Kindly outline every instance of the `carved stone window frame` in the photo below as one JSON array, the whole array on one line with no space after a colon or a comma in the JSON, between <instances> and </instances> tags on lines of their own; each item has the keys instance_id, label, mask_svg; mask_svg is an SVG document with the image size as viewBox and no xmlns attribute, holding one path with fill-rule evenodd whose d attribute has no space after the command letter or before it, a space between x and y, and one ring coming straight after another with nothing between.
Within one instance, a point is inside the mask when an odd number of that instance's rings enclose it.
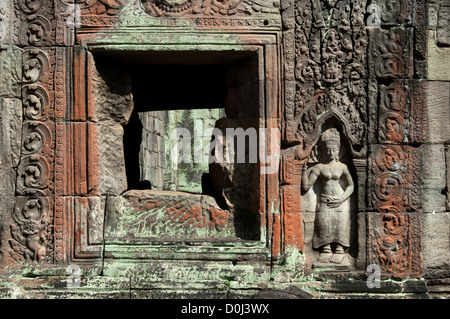
<instances>
[{"instance_id":1,"label":"carved stone window frame","mask_svg":"<svg viewBox=\"0 0 450 319\"><path fill-rule=\"evenodd\" d=\"M187 240L174 242L161 240L154 242L125 243L112 240L107 244L100 234L93 243L89 234L98 233L103 226L101 222L93 223L90 213L101 215L100 211L104 210L104 201L99 202L95 188L98 186L98 146L95 141L95 127L91 121L93 114L89 89L90 85L89 70L92 66L87 53L99 50L112 52L121 50L158 51L232 51L253 52L258 60L259 84L259 110L258 119L260 128L267 128L270 140L270 128L279 128L281 110L281 100L280 33L276 31L255 34L231 33L225 35L218 32L191 32L187 33L182 31L162 32L155 30L143 33L132 34L134 44L124 43L127 31L107 30L93 33L81 30L78 35L77 40L80 46L74 46L74 97L72 113L72 120L83 121L85 138L75 140L75 135L71 137L73 143L79 143L78 148L87 150L85 164L88 168L84 176L77 176L86 185L80 187L83 189L82 200L86 205L74 205L75 209L68 209L72 216L66 216L69 232L67 258L73 262L82 263L90 263L102 257L113 262L110 266L114 268L114 258L137 259L152 259L156 258L169 259L195 259L202 255L207 254L211 260L235 260L243 255L254 255L257 260L270 259L273 216L277 204L279 183L278 171L270 175L260 174L259 191L260 238L251 242L206 242L199 241L191 242ZM64 189L70 189L72 180L66 179ZM89 211L89 207L96 207L101 209ZM83 213L78 212L77 207L84 208ZM189 247L196 245L194 251ZM75 123L77 127L83 123ZM170 252L176 254L164 254Z\"/></svg>"}]
</instances>

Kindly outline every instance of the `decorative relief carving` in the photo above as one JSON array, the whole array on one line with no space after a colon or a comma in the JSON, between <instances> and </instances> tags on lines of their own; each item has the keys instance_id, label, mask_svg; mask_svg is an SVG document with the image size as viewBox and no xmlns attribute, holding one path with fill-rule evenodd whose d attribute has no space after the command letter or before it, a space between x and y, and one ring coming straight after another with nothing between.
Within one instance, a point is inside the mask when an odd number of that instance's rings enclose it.
<instances>
[{"instance_id":1,"label":"decorative relief carving","mask_svg":"<svg viewBox=\"0 0 450 319\"><path fill-rule=\"evenodd\" d=\"M9 21L8 17L9 9L7 6L6 7L2 1L2 5L0 7L0 40L2 43L6 43L8 39L8 35L9 24L8 26Z\"/></svg>"},{"instance_id":2,"label":"decorative relief carving","mask_svg":"<svg viewBox=\"0 0 450 319\"><path fill-rule=\"evenodd\" d=\"M77 7L81 10L81 14L86 15L106 15L113 16L117 14L123 7L127 0L67 0L61 0L65 3L69 5L76 3Z\"/></svg>"},{"instance_id":3,"label":"decorative relief carving","mask_svg":"<svg viewBox=\"0 0 450 319\"><path fill-rule=\"evenodd\" d=\"M15 23L15 33L18 38L19 43L24 46L50 46L53 42L53 35L54 31L50 21L54 14L52 1L48 0L15 0L17 10L16 10L18 19Z\"/></svg>"},{"instance_id":4,"label":"decorative relief carving","mask_svg":"<svg viewBox=\"0 0 450 319\"><path fill-rule=\"evenodd\" d=\"M47 112L49 108L49 99L48 95L46 91L43 87L36 85L25 85L22 90L22 98L24 110L24 116L25 120L46 120L48 116Z\"/></svg>"},{"instance_id":5,"label":"decorative relief carving","mask_svg":"<svg viewBox=\"0 0 450 319\"><path fill-rule=\"evenodd\" d=\"M181 15L187 13L201 13L201 0L181 0L177 1L157 0L142 0L141 2L144 9L148 14L155 16L170 15L174 14L177 15Z\"/></svg>"},{"instance_id":6,"label":"decorative relief carving","mask_svg":"<svg viewBox=\"0 0 450 319\"><path fill-rule=\"evenodd\" d=\"M415 216L405 212L420 209L420 155L413 146L400 146L395 144L419 143L424 140L424 117L423 86L410 78L413 74L412 38L413 28L397 27L402 23L409 22L413 4L403 0L378 0L381 25L394 27L385 29L377 28L373 29L365 28L367 6L376 1L311 0L307 1L283 1L282 6L284 31L283 40L296 39L289 44L284 43L286 71L285 126L284 146L295 148L295 163L303 163L315 152L313 147L319 139L324 123L339 123L340 131L349 142L351 156L357 168L358 200L365 202L367 194L364 190L368 182L375 185L374 192L370 194L372 204L380 213L370 217L382 216L378 224L372 223L373 229L379 226L376 243L368 253L373 254L386 271L410 273L412 268L421 270L420 259L417 252L420 247L420 234L412 236L411 229L416 229ZM379 142L387 144L375 148L371 179L367 180L367 149L369 125L375 125ZM382 246L395 241L403 236L408 238L407 242L398 241L402 245L398 252L387 251ZM304 225L315 222L308 214L308 201L302 197L302 217ZM406 250L408 264L402 269L403 250ZM288 183L284 180L288 166L284 164L281 168L282 181ZM312 235L305 231L305 240L312 240ZM404 222L406 226L397 228L391 225ZM392 213L388 207L399 210ZM367 109L369 101L373 109ZM373 77L379 81L374 85ZM291 154L289 147L285 152ZM399 237L392 237L395 232Z\"/></svg>"},{"instance_id":7,"label":"decorative relief carving","mask_svg":"<svg viewBox=\"0 0 450 319\"><path fill-rule=\"evenodd\" d=\"M256 12L277 13L280 5L279 1L275 1L271 0L267 1L259 0L140 0L143 8L147 13L153 16L181 16L187 14L204 15L209 16L218 14L221 15L234 15L236 14L251 15Z\"/></svg>"},{"instance_id":8,"label":"decorative relief carving","mask_svg":"<svg viewBox=\"0 0 450 319\"><path fill-rule=\"evenodd\" d=\"M12 238L10 241L10 245L16 254L12 254L13 258L21 262L34 263L51 262L49 253L52 249L51 226L50 227L51 213L51 202L49 198L45 197L25 197L19 196L16 201L16 206L13 215L13 219L16 224L11 224L11 230Z\"/></svg>"},{"instance_id":9,"label":"decorative relief carving","mask_svg":"<svg viewBox=\"0 0 450 319\"><path fill-rule=\"evenodd\" d=\"M67 238L67 216L72 215L66 209L67 206L64 197L64 187L67 183L68 175L64 169L69 156L65 152L67 136L65 133L65 122L57 120L55 124L55 140L54 183L55 192L54 221L54 258L56 263L64 263L68 255ZM66 72L68 72L65 67L66 59L69 59L68 49L58 47L55 51L55 72L54 76L55 80L55 119L63 119L66 112L66 84ZM91 145L94 143L88 143Z\"/></svg>"},{"instance_id":10,"label":"decorative relief carving","mask_svg":"<svg viewBox=\"0 0 450 319\"><path fill-rule=\"evenodd\" d=\"M377 236L374 246L375 251L378 258L378 262L383 268L389 272L399 273L403 273L408 265L408 250L407 243L408 229L407 216L394 206L384 206L380 208L383 213L380 217L383 227L379 228L383 230Z\"/></svg>"},{"instance_id":11,"label":"decorative relief carving","mask_svg":"<svg viewBox=\"0 0 450 319\"><path fill-rule=\"evenodd\" d=\"M372 233L370 258L372 263L378 264L381 268L384 274L398 278L417 277L421 277L421 265L422 261L421 250L421 228L420 218L417 214L402 212L398 207L389 205L380 207L380 213L375 213L371 215L369 225L370 234Z\"/></svg>"},{"instance_id":12,"label":"decorative relief carving","mask_svg":"<svg viewBox=\"0 0 450 319\"><path fill-rule=\"evenodd\" d=\"M376 152L374 181L375 185L375 191L373 197L374 207L380 212L369 215L369 232L372 236L370 256L372 262L379 265L384 273L390 276L402 278L410 276L421 277L421 233L420 218L408 210L417 210L420 206L419 176L414 172L419 172L420 160L411 146L386 145L380 147Z\"/></svg>"},{"instance_id":13,"label":"decorative relief carving","mask_svg":"<svg viewBox=\"0 0 450 319\"><path fill-rule=\"evenodd\" d=\"M285 60L286 93L284 115L284 145L288 147L283 154L291 155L283 160L281 170L282 180L288 188L297 189L301 182L290 177L295 172L304 179L311 174L313 164L321 165L312 159L315 148L325 127L338 127L345 144L346 156L345 161L356 160L362 161L366 158L368 117L367 112L367 53L369 38L365 26L365 0L359 1L338 0L334 1L308 0L310 1L282 1L283 24L286 29L283 33ZM311 246L314 236L317 209L321 210L316 197L308 193L316 193L323 179L317 180L317 185L301 196L301 221L296 227L303 228L303 238L308 256L313 260L312 267L332 267L346 271L352 267L352 258L342 253L347 250L354 256L347 241L344 246L335 242L315 248L321 250L322 256L318 255L316 261L316 250ZM366 174L361 170L357 181L350 177L352 185L360 185ZM289 204L282 203L287 210L283 212L285 216L295 213L299 215ZM329 263L334 250L334 263ZM358 204L352 200L355 212ZM293 161L293 165L287 165L286 161ZM293 232L286 235L297 235Z\"/></svg>"},{"instance_id":14,"label":"decorative relief carving","mask_svg":"<svg viewBox=\"0 0 450 319\"><path fill-rule=\"evenodd\" d=\"M422 142L425 138L424 105L422 96L424 92L422 84L412 79L414 65L412 39L413 32L421 38L421 30L404 27L397 27L398 24L408 22L411 2L401 0L391 1L377 1L382 25L393 27L385 29L378 28L371 30L371 52L372 56L371 69L378 82L378 99L374 99L373 107L378 106L378 140L382 145L373 148L374 163L372 168L374 191L372 195L373 206L378 212L369 215L369 232L372 236L370 252L371 261L380 265L384 273L390 276L402 278L421 275L421 240L420 221L415 211L421 208L420 179L420 161L419 150L409 144ZM415 1L419 14L423 3ZM417 58L424 52L421 48ZM425 70L416 70L417 75ZM421 45L416 43L416 51Z\"/></svg>"},{"instance_id":15,"label":"decorative relief carving","mask_svg":"<svg viewBox=\"0 0 450 319\"><path fill-rule=\"evenodd\" d=\"M47 0L17 0L18 3L20 8L24 13L31 14L38 12L41 8L47 5Z\"/></svg>"},{"instance_id":16,"label":"decorative relief carving","mask_svg":"<svg viewBox=\"0 0 450 319\"><path fill-rule=\"evenodd\" d=\"M363 27L366 1L337 0L333 1L312 0L308 1L283 1L295 7L297 20L292 25L292 36L295 40L294 48L285 45L285 51L290 52L294 60L291 74L294 88L288 97L294 106L292 110L288 110L288 143L300 145L290 169L298 174L302 166L300 160L305 160L311 152L311 148L320 136L322 124L333 116L342 126L342 131L350 143L352 154L355 158L365 158L365 137L367 130L366 97L367 77L366 56L368 37ZM48 57L44 52L34 49L24 52L22 101L24 118L21 162L18 173L17 192L23 196L18 196L13 216L15 224L11 225L11 246L21 261L42 262L49 258L52 250L51 231L52 209L51 198L44 197L52 192L53 142L56 134L59 161L63 161L64 153L61 149L65 137L62 129L55 130L45 122L51 120L50 109L53 92L39 80L46 74L64 81L65 73L53 74ZM411 149L395 145L387 145L379 148L373 170L376 189L373 196L374 205L379 211L380 219L372 224L376 230L372 249L376 260L386 271L404 276L414 272L414 258L418 245L417 226L414 215L407 214L404 210L416 208L417 177L414 172L418 164L417 157ZM395 78L409 76L409 36L403 28L375 31L373 46L374 59L373 68L375 76L384 82L378 86L379 111L378 116L379 142L389 144L416 142L416 117L412 117L411 87L399 81L387 82ZM270 19L250 20L246 22L229 20L228 16L253 16L260 12L279 13L280 1L244 0L141 0L142 8L152 16L177 17L190 15L202 26L265 26ZM17 5L24 16L16 34L24 46L44 46L51 43L52 25L45 11L50 1L42 0L16 0ZM174 205L169 218L171 223L200 224L214 234L230 227L230 213L214 207L205 212L195 208L190 212ZM125 4L126 0L60 0L67 4L78 4L89 25L110 24ZM382 23L386 25L402 23L407 19L408 9L405 0L379 0ZM62 217L55 215L55 260L64 260ZM154 217L162 218L149 201L133 208L150 220ZM61 81L55 95L59 102L58 119L65 116L65 89ZM64 201L58 197L54 211L63 212ZM62 52L56 65L64 69L65 59ZM285 205L294 202L296 192L291 192ZM288 180L289 187L297 182ZM59 171L59 180L64 177Z\"/></svg>"},{"instance_id":17,"label":"decorative relief carving","mask_svg":"<svg viewBox=\"0 0 450 319\"><path fill-rule=\"evenodd\" d=\"M297 93L295 97L294 112L289 111L291 118L287 118L286 135L291 143L300 143L304 149L302 157L307 157L313 144L317 141L321 132L320 128L324 121L331 117L337 118L342 123L345 134L351 142L352 151L355 157L364 158L366 150L364 143L367 123L366 96L366 55L368 40L365 29L352 25L352 18L356 14L348 1L306 1L295 4L296 18L297 23L294 29L296 47L295 66L295 74L297 82Z\"/></svg>"},{"instance_id":18,"label":"decorative relief carving","mask_svg":"<svg viewBox=\"0 0 450 319\"><path fill-rule=\"evenodd\" d=\"M374 33L373 43L374 53L373 51L374 59L374 71L377 78L384 79L389 79L409 76L411 73L412 65L412 60L411 56L412 50L410 46L411 44L411 29L395 28L391 28L387 30L384 30L377 28Z\"/></svg>"},{"instance_id":19,"label":"decorative relief carving","mask_svg":"<svg viewBox=\"0 0 450 319\"><path fill-rule=\"evenodd\" d=\"M51 189L51 167L47 160L43 157L34 155L29 157L22 158L21 163L18 170L17 191L20 194L46 194L50 193Z\"/></svg>"},{"instance_id":20,"label":"decorative relief carving","mask_svg":"<svg viewBox=\"0 0 450 319\"><path fill-rule=\"evenodd\" d=\"M376 209L386 206L394 206L403 210L417 210L420 206L420 194L418 177L414 172L419 170L420 164L420 160L418 155L413 148L409 146L389 145L382 145L376 149L376 156L374 165L374 179L375 191L373 195L373 202Z\"/></svg>"},{"instance_id":21,"label":"decorative relief carving","mask_svg":"<svg viewBox=\"0 0 450 319\"><path fill-rule=\"evenodd\" d=\"M379 87L380 102L379 110L380 114L379 121L379 129L378 129L380 141L384 143L392 143L397 144L408 141L410 137L409 134L411 128L409 118L409 105L406 93L406 89L402 82L394 82L387 86L382 84Z\"/></svg>"},{"instance_id":22,"label":"decorative relief carving","mask_svg":"<svg viewBox=\"0 0 450 319\"><path fill-rule=\"evenodd\" d=\"M22 140L23 142L22 151L23 155L31 155L40 153L45 156L50 156L52 152L53 142L52 132L50 131L49 127L40 122L27 122L23 127L23 136Z\"/></svg>"},{"instance_id":23,"label":"decorative relief carving","mask_svg":"<svg viewBox=\"0 0 450 319\"><path fill-rule=\"evenodd\" d=\"M378 5L380 17L382 25L400 24L404 22L407 16L408 10L408 2L410 1L404 0L378 0L370 2L375 3Z\"/></svg>"},{"instance_id":24,"label":"decorative relief carving","mask_svg":"<svg viewBox=\"0 0 450 319\"><path fill-rule=\"evenodd\" d=\"M49 59L46 54L42 51L37 49L32 49L24 51L23 56L22 79L23 83L35 83L40 80L43 75L48 75L49 69Z\"/></svg>"},{"instance_id":25,"label":"decorative relief carving","mask_svg":"<svg viewBox=\"0 0 450 319\"><path fill-rule=\"evenodd\" d=\"M22 141L22 106L19 99L15 99L5 98L1 98L0 102L2 105L3 111L2 115L6 117L9 113L9 119L8 123L5 123L8 128L9 134L9 140L11 151L11 167L17 168L19 164L20 160ZM6 168L6 163L4 163ZM6 136L3 137L6 139Z\"/></svg>"},{"instance_id":26,"label":"decorative relief carving","mask_svg":"<svg viewBox=\"0 0 450 319\"><path fill-rule=\"evenodd\" d=\"M378 88L379 94L379 98L378 102L379 108L378 131L379 139L379 143L400 144L419 143L424 141L426 123L424 99L424 86L422 82L411 80L394 80L386 84L379 84Z\"/></svg>"},{"instance_id":27,"label":"decorative relief carving","mask_svg":"<svg viewBox=\"0 0 450 319\"><path fill-rule=\"evenodd\" d=\"M336 264L349 264L345 250L349 248L350 244L350 230L351 224L350 203L349 199L354 190L354 182L346 164L339 161L339 157L341 153L341 140L339 132L336 128L330 128L322 133L319 144L320 145L319 152L321 159L319 163L307 169L303 167L302 182L304 191L307 192L316 184L316 205L314 209L314 223L312 241L313 248L321 250L317 262L322 264L330 262ZM306 233L306 238L311 237Z\"/></svg>"},{"instance_id":28,"label":"decorative relief carving","mask_svg":"<svg viewBox=\"0 0 450 319\"><path fill-rule=\"evenodd\" d=\"M51 30L50 22L46 18L42 16L32 16L27 19L22 25L20 36L20 41L22 45L38 46L42 46L48 43Z\"/></svg>"},{"instance_id":29,"label":"decorative relief carving","mask_svg":"<svg viewBox=\"0 0 450 319\"><path fill-rule=\"evenodd\" d=\"M1 96L20 97L20 93L22 78L22 65L21 60L22 54L22 50L16 47L12 46L8 46L5 50L1 51L0 68L0 73L2 76L0 79L0 84L2 89Z\"/></svg>"},{"instance_id":30,"label":"decorative relief carving","mask_svg":"<svg viewBox=\"0 0 450 319\"><path fill-rule=\"evenodd\" d=\"M156 26L190 27L194 26L205 27L240 28L281 28L280 13L280 0L159 0L137 0L126 2L122 0L115 2L120 6L113 10L97 10L106 4L91 1L83 3L77 3L81 13L79 22L82 28L95 27L106 27L116 25L123 27L130 26Z\"/></svg>"},{"instance_id":31,"label":"decorative relief carving","mask_svg":"<svg viewBox=\"0 0 450 319\"><path fill-rule=\"evenodd\" d=\"M18 261L32 263L51 262L52 257L52 233L51 226L52 210L51 206L52 198L46 197L53 193L54 124L49 117L52 101L49 94L53 82L48 55L43 51L33 48L24 51L22 55L22 99L23 115L21 156L17 171L16 192L20 196L16 196L16 207L13 217L14 223L10 225L12 238L10 244L12 248L11 255ZM29 2L29 9L37 9L38 3L34 4Z\"/></svg>"},{"instance_id":32,"label":"decorative relief carving","mask_svg":"<svg viewBox=\"0 0 450 319\"><path fill-rule=\"evenodd\" d=\"M118 197L112 196L108 197L106 205L105 237L122 238L133 234L134 240L159 240L164 237L174 239L181 238L198 239L211 238L234 238L233 212L219 208L213 198L209 196L178 192L152 191L127 191L123 196Z\"/></svg>"}]
</instances>

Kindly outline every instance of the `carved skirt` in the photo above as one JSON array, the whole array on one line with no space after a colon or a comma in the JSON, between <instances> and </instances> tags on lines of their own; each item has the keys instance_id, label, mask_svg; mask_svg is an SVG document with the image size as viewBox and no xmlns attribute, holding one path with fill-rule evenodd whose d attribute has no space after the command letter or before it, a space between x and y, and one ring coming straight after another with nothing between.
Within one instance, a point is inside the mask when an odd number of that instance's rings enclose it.
<instances>
[{"instance_id":1,"label":"carved skirt","mask_svg":"<svg viewBox=\"0 0 450 319\"><path fill-rule=\"evenodd\" d=\"M345 247L350 247L350 201L348 199L338 207L334 208L329 207L328 204L331 198L325 194L318 197L314 225L313 247L317 249L327 244L334 243L338 243Z\"/></svg>"}]
</instances>

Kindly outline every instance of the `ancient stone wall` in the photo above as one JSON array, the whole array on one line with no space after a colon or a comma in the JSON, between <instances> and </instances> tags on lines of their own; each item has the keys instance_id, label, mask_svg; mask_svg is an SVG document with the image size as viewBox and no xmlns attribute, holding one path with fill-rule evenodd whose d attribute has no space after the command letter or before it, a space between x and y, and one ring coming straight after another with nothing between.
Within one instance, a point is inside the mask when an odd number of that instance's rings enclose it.
<instances>
[{"instance_id":1,"label":"ancient stone wall","mask_svg":"<svg viewBox=\"0 0 450 319\"><path fill-rule=\"evenodd\" d=\"M423 152L423 160L421 168L423 172L422 190L423 198L423 212L422 216L424 277L427 279L430 296L448 293L449 235L449 209L448 202L449 194L448 190L449 184L448 147L449 137L449 91L448 86L450 79L450 75L447 69L439 66L450 64L449 55L450 51L449 44L450 35L448 27L448 3L444 1L429 1L427 5L428 11L428 20L427 31L428 35L427 46L426 93L427 111L426 116L427 120L426 139L422 146Z\"/></svg>"},{"instance_id":2,"label":"ancient stone wall","mask_svg":"<svg viewBox=\"0 0 450 319\"><path fill-rule=\"evenodd\" d=\"M0 245L1 297L29 298L52 297L180 298L323 297L448 297L450 238L450 149L449 7L447 1L431 0L16 0L0 2ZM175 144L187 147L180 163L171 162ZM186 143L180 144L181 135L189 133ZM195 121L204 123L199 132Z\"/></svg>"}]
</instances>

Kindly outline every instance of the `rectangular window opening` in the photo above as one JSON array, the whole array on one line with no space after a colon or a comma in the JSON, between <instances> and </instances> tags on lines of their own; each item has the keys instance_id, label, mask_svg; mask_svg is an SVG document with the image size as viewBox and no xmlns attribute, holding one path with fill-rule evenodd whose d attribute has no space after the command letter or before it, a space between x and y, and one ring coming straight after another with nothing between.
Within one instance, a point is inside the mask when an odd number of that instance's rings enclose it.
<instances>
[{"instance_id":1,"label":"rectangular window opening","mask_svg":"<svg viewBox=\"0 0 450 319\"><path fill-rule=\"evenodd\" d=\"M243 163L210 164L210 147L215 136L211 130L218 129L222 134L222 142L226 141L225 134L228 129L241 132L250 128L256 132L259 126L263 99L260 90L261 84L258 53L254 51L191 51L187 52L121 51L96 51L93 56L98 69L105 67L117 76L124 74L130 78L127 94L132 95L133 111L118 117L128 119L123 122L123 150L127 187L123 194L133 194L147 198L158 195L171 206L175 196L189 207L193 195L205 195L204 200L209 203L200 209L214 216L221 212L230 218L234 235L242 239L258 240L260 235L259 209L260 189L259 162ZM248 160L251 141L246 136L244 153ZM113 83L108 88L113 93L122 94L122 90ZM216 217L211 223L223 222ZM105 105L105 111L115 112L120 110L110 110ZM234 148L241 139L235 138Z\"/></svg>"}]
</instances>

